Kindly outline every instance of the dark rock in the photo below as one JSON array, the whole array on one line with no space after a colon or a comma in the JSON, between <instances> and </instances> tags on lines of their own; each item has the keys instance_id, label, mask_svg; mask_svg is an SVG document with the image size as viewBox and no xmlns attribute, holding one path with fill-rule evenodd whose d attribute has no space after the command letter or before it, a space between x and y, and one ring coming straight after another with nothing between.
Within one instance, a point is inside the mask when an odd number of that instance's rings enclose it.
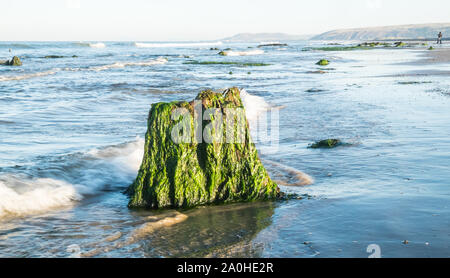
<instances>
[{"instance_id":1,"label":"dark rock","mask_svg":"<svg viewBox=\"0 0 450 278\"><path fill-rule=\"evenodd\" d=\"M312 144L307 147L310 148L314 148L312 149L323 148L334 148L343 144L339 139L325 139L327 140L322 140Z\"/></svg>"}]
</instances>

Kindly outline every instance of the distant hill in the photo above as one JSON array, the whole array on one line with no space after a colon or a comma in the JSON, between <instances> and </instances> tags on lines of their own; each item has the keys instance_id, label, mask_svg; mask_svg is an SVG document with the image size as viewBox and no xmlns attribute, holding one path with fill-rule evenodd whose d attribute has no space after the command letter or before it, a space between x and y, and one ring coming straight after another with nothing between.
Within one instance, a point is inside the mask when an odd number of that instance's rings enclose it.
<instances>
[{"instance_id":1,"label":"distant hill","mask_svg":"<svg viewBox=\"0 0 450 278\"><path fill-rule=\"evenodd\" d=\"M302 40L306 40L312 37L314 35L293 35L281 33L241 33L231 37L225 38L221 41L232 42L259 42L257 43L263 42L286 41Z\"/></svg>"},{"instance_id":2,"label":"distant hill","mask_svg":"<svg viewBox=\"0 0 450 278\"><path fill-rule=\"evenodd\" d=\"M446 39L450 37L450 23L437 23L435 24L427 24L405 25L378 27L361 28L353 29L343 29L330 31L310 38L313 40L374 40L403 39L414 39L437 38L437 34L441 31Z\"/></svg>"}]
</instances>

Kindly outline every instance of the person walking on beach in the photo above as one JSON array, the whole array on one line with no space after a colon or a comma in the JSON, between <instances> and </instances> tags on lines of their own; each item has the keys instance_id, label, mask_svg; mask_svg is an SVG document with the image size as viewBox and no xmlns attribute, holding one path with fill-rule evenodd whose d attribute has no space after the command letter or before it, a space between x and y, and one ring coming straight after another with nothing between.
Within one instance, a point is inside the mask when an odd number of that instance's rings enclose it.
<instances>
[{"instance_id":1,"label":"person walking on beach","mask_svg":"<svg viewBox=\"0 0 450 278\"><path fill-rule=\"evenodd\" d=\"M442 32L439 32L438 37L437 44L442 44L442 36L443 38Z\"/></svg>"}]
</instances>

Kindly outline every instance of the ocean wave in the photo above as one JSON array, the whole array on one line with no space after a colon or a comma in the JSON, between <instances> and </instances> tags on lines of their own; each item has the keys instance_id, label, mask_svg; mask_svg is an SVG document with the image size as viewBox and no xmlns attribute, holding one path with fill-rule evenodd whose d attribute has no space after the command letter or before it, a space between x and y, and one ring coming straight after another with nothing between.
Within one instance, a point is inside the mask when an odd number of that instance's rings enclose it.
<instances>
[{"instance_id":1,"label":"ocean wave","mask_svg":"<svg viewBox=\"0 0 450 278\"><path fill-rule=\"evenodd\" d=\"M99 48L105 48L106 46L105 44L100 42L96 43L88 43L82 42L78 42L74 44L80 46L84 47Z\"/></svg>"},{"instance_id":2,"label":"ocean wave","mask_svg":"<svg viewBox=\"0 0 450 278\"><path fill-rule=\"evenodd\" d=\"M34 47L30 45L25 43L0 43L0 48L15 49L30 49Z\"/></svg>"},{"instance_id":3,"label":"ocean wave","mask_svg":"<svg viewBox=\"0 0 450 278\"><path fill-rule=\"evenodd\" d=\"M88 152L89 155L98 159L106 160L114 164L118 167L127 172L136 172L139 170L144 154L144 148L145 140L139 137L134 141L114 146L110 146L102 149L94 149Z\"/></svg>"},{"instance_id":4,"label":"ocean wave","mask_svg":"<svg viewBox=\"0 0 450 278\"><path fill-rule=\"evenodd\" d=\"M58 69L54 69L46 71L32 73L28 74L24 74L11 76L0 76L0 83L1 81L5 81L22 80L32 78L45 76L50 75L52 75L58 72L60 70Z\"/></svg>"},{"instance_id":5,"label":"ocean wave","mask_svg":"<svg viewBox=\"0 0 450 278\"><path fill-rule=\"evenodd\" d=\"M16 176L8 175L0 178L0 218L7 216L21 216L45 212L57 208L65 207L71 205L73 202L81 199L80 195L78 194L73 186L63 181L47 178L32 179Z\"/></svg>"},{"instance_id":6,"label":"ocean wave","mask_svg":"<svg viewBox=\"0 0 450 278\"><path fill-rule=\"evenodd\" d=\"M100 71L109 69L118 68L123 68L129 66L144 66L161 65L167 63L168 61L167 59L163 57L159 57L159 58L147 61L139 62L118 62L111 64L100 66L96 66L88 68L88 70L96 71Z\"/></svg>"},{"instance_id":7,"label":"ocean wave","mask_svg":"<svg viewBox=\"0 0 450 278\"><path fill-rule=\"evenodd\" d=\"M133 181L138 171L143 158L144 148L144 140L138 137L133 141L108 147L92 149L84 153L72 154L57 158L50 162L49 170L41 169L40 174L46 176L38 178L18 175L7 174L0 177L0 219L4 217L18 217L42 213L69 207L87 196L98 194L105 190L121 191Z\"/></svg>"},{"instance_id":8,"label":"ocean wave","mask_svg":"<svg viewBox=\"0 0 450 278\"><path fill-rule=\"evenodd\" d=\"M264 50L263 50L258 49L258 50L240 51L226 51L220 52L225 56L246 56L259 55L264 54Z\"/></svg>"},{"instance_id":9,"label":"ocean wave","mask_svg":"<svg viewBox=\"0 0 450 278\"><path fill-rule=\"evenodd\" d=\"M81 71L100 71L117 68L123 68L129 66L144 66L161 65L167 63L168 61L165 57L160 57L153 60L138 62L118 62L111 64L99 66L94 66L86 68L56 68L49 70L45 71L26 74L7 76L0 76L0 82L5 81L15 81L33 78L37 77L41 77L55 74L60 71L70 71L74 72Z\"/></svg>"},{"instance_id":10,"label":"ocean wave","mask_svg":"<svg viewBox=\"0 0 450 278\"><path fill-rule=\"evenodd\" d=\"M280 44L280 42L278 41L262 41L261 43L260 41L260 45L275 44Z\"/></svg>"},{"instance_id":11,"label":"ocean wave","mask_svg":"<svg viewBox=\"0 0 450 278\"><path fill-rule=\"evenodd\" d=\"M213 46L217 46L222 45L222 42L218 41L219 42L207 42L187 43L141 43L135 42L134 45L135 46L139 48L167 48L188 47L196 47Z\"/></svg>"}]
</instances>

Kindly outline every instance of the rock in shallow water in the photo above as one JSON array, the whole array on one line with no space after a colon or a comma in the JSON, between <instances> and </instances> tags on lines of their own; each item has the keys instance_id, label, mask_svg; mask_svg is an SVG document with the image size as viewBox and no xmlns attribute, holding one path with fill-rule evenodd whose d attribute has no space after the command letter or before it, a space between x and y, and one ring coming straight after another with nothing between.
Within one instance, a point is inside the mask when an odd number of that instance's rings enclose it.
<instances>
[{"instance_id":1,"label":"rock in shallow water","mask_svg":"<svg viewBox=\"0 0 450 278\"><path fill-rule=\"evenodd\" d=\"M182 102L160 103L153 104L149 114L145 146L144 158L136 180L127 190L130 197L129 207L164 208L179 208L192 207L200 205L274 199L280 196L279 188L270 178L260 160L255 146L250 137L250 133L239 89L231 88L222 93L216 93L209 90L201 92L193 102Z\"/></svg>"},{"instance_id":2,"label":"rock in shallow water","mask_svg":"<svg viewBox=\"0 0 450 278\"><path fill-rule=\"evenodd\" d=\"M19 57L15 56L9 61L1 61L0 63L4 65L13 66L22 66L22 63Z\"/></svg>"},{"instance_id":3,"label":"rock in shallow water","mask_svg":"<svg viewBox=\"0 0 450 278\"><path fill-rule=\"evenodd\" d=\"M313 149L320 148L333 148L339 146L343 144L339 139L325 139L327 140L322 140L317 142L310 145L309 148L315 148Z\"/></svg>"},{"instance_id":4,"label":"rock in shallow water","mask_svg":"<svg viewBox=\"0 0 450 278\"><path fill-rule=\"evenodd\" d=\"M325 59L321 59L321 60L316 63L316 64L321 66L325 66L329 64L329 61Z\"/></svg>"}]
</instances>

